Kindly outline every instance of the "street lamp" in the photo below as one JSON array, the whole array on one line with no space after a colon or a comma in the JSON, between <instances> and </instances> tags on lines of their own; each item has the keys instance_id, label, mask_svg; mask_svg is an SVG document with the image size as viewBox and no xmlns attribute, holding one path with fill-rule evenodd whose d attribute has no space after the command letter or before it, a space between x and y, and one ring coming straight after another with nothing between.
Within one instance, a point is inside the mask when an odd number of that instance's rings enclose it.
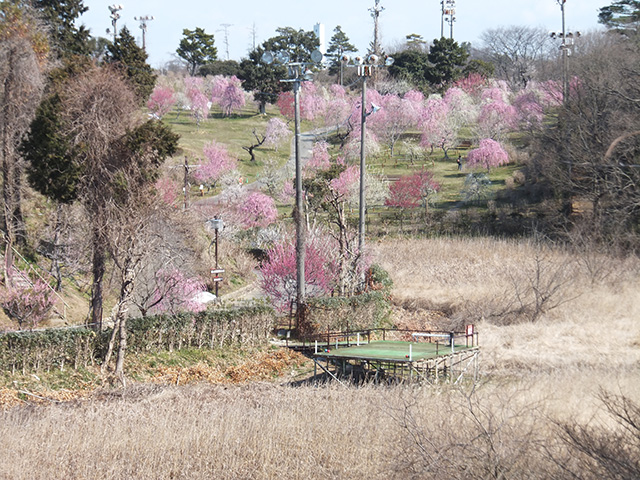
<instances>
[{"instance_id":1,"label":"street lamp","mask_svg":"<svg viewBox=\"0 0 640 480\"><path fill-rule=\"evenodd\" d=\"M144 15L146 16L138 17L134 17L134 21L135 20L140 22L140 28L142 31L142 47L145 52L146 52L146 38L147 26L147 22L150 21L155 20L153 16Z\"/></svg>"},{"instance_id":2,"label":"street lamp","mask_svg":"<svg viewBox=\"0 0 640 480\"><path fill-rule=\"evenodd\" d=\"M114 4L107 7L111 13L110 17L113 29L114 44L115 43L117 34L117 21L121 16L119 12L123 9L123 4ZM106 33L110 33L108 28Z\"/></svg>"},{"instance_id":3,"label":"street lamp","mask_svg":"<svg viewBox=\"0 0 640 480\"><path fill-rule=\"evenodd\" d=\"M445 37L444 36L444 26L445 20L450 26L450 38L453 39L453 24L456 20L455 15L455 0L441 0L441 38Z\"/></svg>"},{"instance_id":4,"label":"street lamp","mask_svg":"<svg viewBox=\"0 0 640 480\"><path fill-rule=\"evenodd\" d=\"M293 84L295 137L294 141L296 182L296 203L294 216L296 227L296 264L297 268L296 315L298 321L303 316L306 304L305 297L305 251L303 203L302 182L302 168L300 156L300 116L299 97L301 82L312 80L309 65L319 64L323 58L322 52L315 50L311 54L311 62L291 61L290 54L286 51L279 51L275 53L266 50L261 57L261 61L266 64L277 63L287 67L288 73L288 78L279 81Z\"/></svg>"},{"instance_id":5,"label":"street lamp","mask_svg":"<svg viewBox=\"0 0 640 480\"><path fill-rule=\"evenodd\" d=\"M362 77L361 121L361 140L360 163L359 207L359 228L358 245L360 256L364 250L365 238L365 216L366 210L365 191L366 187L365 183L366 155L366 120L368 116L378 111L380 107L372 103L370 112L366 110L366 104L367 78L372 76L375 69L380 67L392 65L394 61L392 57L385 57L382 63L377 55L373 54L364 59L361 57L355 57L353 62L357 65L358 71L358 76ZM347 64L350 59L346 56L342 56L342 61Z\"/></svg>"}]
</instances>

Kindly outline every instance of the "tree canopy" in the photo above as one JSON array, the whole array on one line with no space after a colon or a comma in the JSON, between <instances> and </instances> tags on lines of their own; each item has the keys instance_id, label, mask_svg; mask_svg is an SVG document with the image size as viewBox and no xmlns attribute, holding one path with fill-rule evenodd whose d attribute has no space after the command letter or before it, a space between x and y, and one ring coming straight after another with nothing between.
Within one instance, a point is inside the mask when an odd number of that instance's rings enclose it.
<instances>
[{"instance_id":1,"label":"tree canopy","mask_svg":"<svg viewBox=\"0 0 640 480\"><path fill-rule=\"evenodd\" d=\"M332 75L339 73L341 65L341 56L346 53L352 53L357 51L357 49L354 45L350 43L349 39L346 34L342 31L342 27L339 25L334 28L334 34L331 38L327 49L326 56L330 59L329 72Z\"/></svg>"},{"instance_id":2,"label":"tree canopy","mask_svg":"<svg viewBox=\"0 0 640 480\"><path fill-rule=\"evenodd\" d=\"M118 69L122 70L125 76L131 81L133 88L141 103L145 103L152 92L155 85L156 77L147 61L148 56L144 50L136 44L135 40L126 27L124 27L116 38L115 42L107 46L107 55L105 61L115 65Z\"/></svg>"},{"instance_id":3,"label":"tree canopy","mask_svg":"<svg viewBox=\"0 0 640 480\"><path fill-rule=\"evenodd\" d=\"M640 26L640 1L636 0L618 0L607 6L601 8L598 17L600 22L608 28L615 30L621 33L630 34L637 34Z\"/></svg>"},{"instance_id":4,"label":"tree canopy","mask_svg":"<svg viewBox=\"0 0 640 480\"><path fill-rule=\"evenodd\" d=\"M433 66L429 71L429 79L432 84L441 87L461 77L463 68L469 56L468 52L464 45L459 45L454 39L444 38L434 40L432 45L429 50L428 59Z\"/></svg>"},{"instance_id":5,"label":"tree canopy","mask_svg":"<svg viewBox=\"0 0 640 480\"><path fill-rule=\"evenodd\" d=\"M248 58L243 60L240 65L241 72L239 77L243 82L243 89L254 92L254 99L260 104L260 110L263 114L267 103L273 103L277 101L278 94L291 89L290 84L279 81L287 77L287 71L285 67L276 63L266 64L261 60L264 52L269 51L275 52L284 51L288 52L292 61L309 62L311 58L311 54L319 45L319 41L313 32L306 32L302 30L296 30L290 27L277 29L278 35L267 40L260 46L250 52Z\"/></svg>"},{"instance_id":6,"label":"tree canopy","mask_svg":"<svg viewBox=\"0 0 640 480\"><path fill-rule=\"evenodd\" d=\"M195 75L198 71L198 67L217 60L217 50L215 43L214 35L205 33L204 28L196 27L195 30L183 29L183 37L176 52L179 57L186 61L188 66L190 75Z\"/></svg>"},{"instance_id":7,"label":"tree canopy","mask_svg":"<svg viewBox=\"0 0 640 480\"><path fill-rule=\"evenodd\" d=\"M90 32L84 25L76 26L76 20L89 9L84 5L82 0L37 0L33 2L35 8L41 11L45 20L49 23L51 27L50 34L52 39L52 43L59 56L64 57L72 55L87 55L90 53L89 44Z\"/></svg>"}]
</instances>

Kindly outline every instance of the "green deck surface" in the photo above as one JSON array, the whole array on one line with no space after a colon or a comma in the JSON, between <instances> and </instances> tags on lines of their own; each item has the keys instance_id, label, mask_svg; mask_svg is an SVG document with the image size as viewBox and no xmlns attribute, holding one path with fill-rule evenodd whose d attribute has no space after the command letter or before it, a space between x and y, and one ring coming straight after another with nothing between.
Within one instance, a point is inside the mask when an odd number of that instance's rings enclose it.
<instances>
[{"instance_id":1,"label":"green deck surface","mask_svg":"<svg viewBox=\"0 0 640 480\"><path fill-rule=\"evenodd\" d=\"M334 345L327 353L324 347L321 351L319 347L316 357L326 357L337 358L382 360L401 361L409 361L409 352L411 344L411 362L443 355L447 355L451 353L451 347L441 344L437 346L437 352L435 343L421 342L416 343L412 342L394 341L375 341L370 343L365 343L358 346L340 347L336 350ZM455 351L457 352L469 349L470 347L455 345Z\"/></svg>"}]
</instances>

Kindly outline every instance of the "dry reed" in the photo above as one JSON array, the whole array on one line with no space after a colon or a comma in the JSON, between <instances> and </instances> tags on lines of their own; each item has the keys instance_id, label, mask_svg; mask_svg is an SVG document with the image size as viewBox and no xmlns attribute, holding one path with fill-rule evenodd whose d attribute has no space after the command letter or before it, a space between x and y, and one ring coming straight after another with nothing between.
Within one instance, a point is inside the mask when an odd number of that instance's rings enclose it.
<instances>
[{"instance_id":1,"label":"dry reed","mask_svg":"<svg viewBox=\"0 0 640 480\"><path fill-rule=\"evenodd\" d=\"M560 250L545 251L548 265L565 265L571 273L573 294L567 302L549 309L534 321L513 322L508 325L480 318L482 381L473 387L388 387L299 386L258 383L224 386L202 384L179 387L141 385L75 403L16 408L0 413L0 438L4 439L0 461L0 479L145 479L214 478L229 479L320 478L324 479L489 478L541 479L546 478L598 478L594 472L576 470L585 465L561 440L559 424L604 425L602 432L614 431L598 396L601 391L620 393L636 402L640 399L640 302L638 298L638 260L634 258L599 260L598 275L577 257ZM378 261L392 273L397 310L429 311L439 309L462 317L488 300L500 306L501 298L512 287L514 275L540 253L534 243L469 239L440 239L436 240L397 240L377 246ZM430 322L443 321L443 313L431 316Z\"/></svg>"}]
</instances>

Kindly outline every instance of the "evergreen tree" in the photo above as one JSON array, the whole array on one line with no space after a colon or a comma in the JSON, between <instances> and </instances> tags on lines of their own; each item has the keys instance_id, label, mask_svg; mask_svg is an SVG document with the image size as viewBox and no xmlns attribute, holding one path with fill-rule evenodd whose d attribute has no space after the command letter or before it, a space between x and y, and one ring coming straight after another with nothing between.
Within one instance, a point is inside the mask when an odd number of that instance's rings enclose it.
<instances>
[{"instance_id":1,"label":"evergreen tree","mask_svg":"<svg viewBox=\"0 0 640 480\"><path fill-rule=\"evenodd\" d=\"M45 19L52 26L52 42L55 48L58 52L59 56L64 57L76 55L88 55L90 52L88 44L90 32L84 25L76 26L76 22L81 15L89 9L83 5L83 0L34 0L34 7L41 11Z\"/></svg>"},{"instance_id":2,"label":"evergreen tree","mask_svg":"<svg viewBox=\"0 0 640 480\"><path fill-rule=\"evenodd\" d=\"M313 32L297 31L291 27L277 29L278 35L267 40L260 46L249 53L249 58L242 60L240 65L241 73L238 77L243 81L243 86L245 90L254 92L254 98L259 104L260 112L265 113L267 103L275 103L279 93L290 90L292 88L290 83L284 83L279 80L287 78L287 71L285 67L276 63L266 64L261 59L265 51L277 52L286 51L290 56L292 61L309 62L311 58L311 52L319 47L319 41Z\"/></svg>"},{"instance_id":3,"label":"evergreen tree","mask_svg":"<svg viewBox=\"0 0 640 480\"><path fill-rule=\"evenodd\" d=\"M618 0L607 6L601 8L598 17L600 22L608 28L624 34L636 35L639 31L640 23L640 1L636 0Z\"/></svg>"},{"instance_id":4,"label":"evergreen tree","mask_svg":"<svg viewBox=\"0 0 640 480\"><path fill-rule=\"evenodd\" d=\"M329 74L334 75L341 73L342 69L342 63L341 59L342 55L352 53L357 51L356 47L350 43L349 39L343 31L339 24L334 30L334 34L331 38L328 47L326 55L330 60Z\"/></svg>"},{"instance_id":5,"label":"evergreen tree","mask_svg":"<svg viewBox=\"0 0 640 480\"><path fill-rule=\"evenodd\" d=\"M432 45L429 50L428 59L432 66L429 71L429 79L430 83L438 88L442 88L451 82L461 77L464 66L469 56L468 52L464 45L460 46L454 39L444 38L434 40Z\"/></svg>"},{"instance_id":6,"label":"evergreen tree","mask_svg":"<svg viewBox=\"0 0 640 480\"><path fill-rule=\"evenodd\" d=\"M217 60L203 65L198 71L198 75L205 77L211 75L211 76L220 75L229 77L232 76L240 77L241 73L241 69L239 63L234 60Z\"/></svg>"},{"instance_id":7,"label":"evergreen tree","mask_svg":"<svg viewBox=\"0 0 640 480\"><path fill-rule=\"evenodd\" d=\"M394 63L388 69L389 74L394 78L400 80L404 80L410 83L423 92L427 92L429 89L430 72L431 66L426 52L413 49L409 49L394 55Z\"/></svg>"},{"instance_id":8,"label":"evergreen tree","mask_svg":"<svg viewBox=\"0 0 640 480\"><path fill-rule=\"evenodd\" d=\"M427 43L422 36L418 34L413 33L406 36L406 45L407 49L421 51L426 51L428 46Z\"/></svg>"},{"instance_id":9,"label":"evergreen tree","mask_svg":"<svg viewBox=\"0 0 640 480\"><path fill-rule=\"evenodd\" d=\"M292 61L297 62L310 62L312 52L319 47L319 40L313 31L296 30L291 27L283 27L276 29L277 35L266 40L263 44L264 50L268 50L273 52L284 51L288 52Z\"/></svg>"},{"instance_id":10,"label":"evergreen tree","mask_svg":"<svg viewBox=\"0 0 640 480\"><path fill-rule=\"evenodd\" d=\"M188 65L190 75L194 75L198 72L198 68L203 65L217 60L217 49L214 45L215 40L213 34L206 34L203 28L196 27L195 30L184 29L183 34L184 38L181 39L178 49L176 51L179 57L186 61Z\"/></svg>"},{"instance_id":11,"label":"evergreen tree","mask_svg":"<svg viewBox=\"0 0 640 480\"><path fill-rule=\"evenodd\" d=\"M76 150L62 133L62 122L59 117L60 105L60 96L56 94L42 101L38 108L29 133L25 138L21 146L21 152L28 163L26 171L29 183L33 188L50 199L63 203L72 203L77 197L78 184L81 173L81 169L74 160Z\"/></svg>"},{"instance_id":12,"label":"evergreen tree","mask_svg":"<svg viewBox=\"0 0 640 480\"><path fill-rule=\"evenodd\" d=\"M153 69L147 64L147 60L148 56L144 50L136 44L134 38L125 26L116 38L115 43L110 44L107 48L107 53L106 62L116 65L120 69L122 69L126 77L131 81L134 91L142 103L146 102L154 88L157 76L153 73Z\"/></svg>"}]
</instances>

